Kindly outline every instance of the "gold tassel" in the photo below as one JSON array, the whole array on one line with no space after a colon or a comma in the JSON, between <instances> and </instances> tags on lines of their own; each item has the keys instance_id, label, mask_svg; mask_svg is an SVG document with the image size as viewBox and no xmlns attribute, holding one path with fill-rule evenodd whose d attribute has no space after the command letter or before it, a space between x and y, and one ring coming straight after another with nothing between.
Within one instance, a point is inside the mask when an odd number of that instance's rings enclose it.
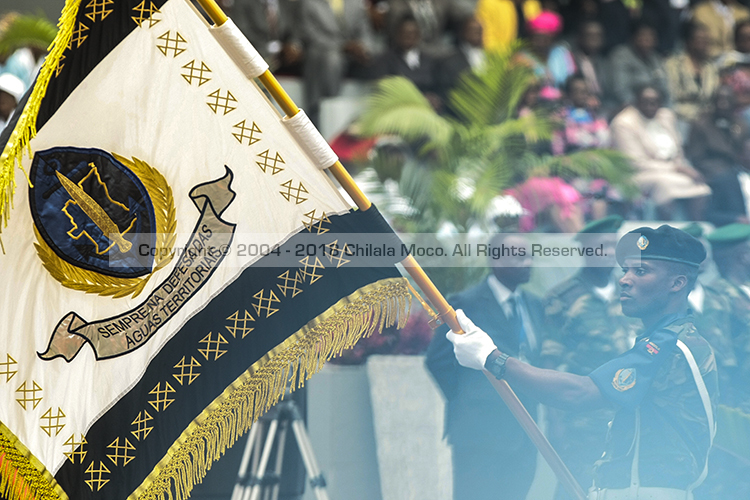
<instances>
[{"instance_id":1,"label":"gold tassel","mask_svg":"<svg viewBox=\"0 0 750 500\"><path fill-rule=\"evenodd\" d=\"M58 25L59 32L48 49L48 54L38 74L35 85L10 137L0 157L0 218L2 222L0 230L7 225L13 204L13 198L15 191L15 165L17 161L31 186L31 182L22 164L22 158L26 148L31 155L29 143L36 135L36 119L50 80L55 72L72 36L81 0L66 0Z\"/></svg>"},{"instance_id":2,"label":"gold tassel","mask_svg":"<svg viewBox=\"0 0 750 500\"><path fill-rule=\"evenodd\" d=\"M68 497L45 468L16 437L4 424L0 423L0 495L4 498L10 500L68 500Z\"/></svg>"},{"instance_id":3,"label":"gold tassel","mask_svg":"<svg viewBox=\"0 0 750 500\"><path fill-rule=\"evenodd\" d=\"M196 483L200 483L213 463L247 431L257 419L281 399L288 388L294 389L300 387L328 361L356 343L360 339L389 326L403 327L407 321L411 304L411 294L404 278L390 278L366 286L338 302L259 360L237 379L190 424L143 483L127 500L186 500Z\"/></svg>"}]
</instances>

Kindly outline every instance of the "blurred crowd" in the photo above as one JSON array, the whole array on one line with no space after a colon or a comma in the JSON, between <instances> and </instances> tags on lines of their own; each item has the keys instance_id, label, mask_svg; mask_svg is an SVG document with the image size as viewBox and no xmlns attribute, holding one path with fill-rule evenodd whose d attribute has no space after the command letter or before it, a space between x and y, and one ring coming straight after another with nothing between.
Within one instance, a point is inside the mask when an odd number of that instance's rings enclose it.
<instances>
[{"instance_id":1,"label":"blurred crowd","mask_svg":"<svg viewBox=\"0 0 750 500\"><path fill-rule=\"evenodd\" d=\"M532 67L537 82L525 97L519 115L541 107L553 112L562 125L547 148L556 155L594 148L612 148L626 153L635 169L634 181L650 205L653 219L707 220L716 225L749 221L750 179L746 172L750 165L750 8L735 0L458 0L223 0L223 6L277 74L298 75L303 79L306 111L317 123L322 99L339 95L344 78L371 80L390 75L406 76L419 88L438 112L447 112L446 97L464 71L480 70L489 51L504 50L517 39L524 42L517 58Z\"/></svg>"},{"instance_id":2,"label":"blurred crowd","mask_svg":"<svg viewBox=\"0 0 750 500\"><path fill-rule=\"evenodd\" d=\"M52 41L38 38L39 31L28 31L26 40L17 43L6 40L6 36L12 25L20 20L23 24L34 16L22 16L14 12L3 15L0 19L0 37L3 41L3 47L0 51L0 131L2 131L10 120L18 104L34 80L43 62L46 52L45 47ZM54 35L54 27L51 23L45 22L43 18L39 18L43 29L49 28L50 32Z\"/></svg>"}]
</instances>

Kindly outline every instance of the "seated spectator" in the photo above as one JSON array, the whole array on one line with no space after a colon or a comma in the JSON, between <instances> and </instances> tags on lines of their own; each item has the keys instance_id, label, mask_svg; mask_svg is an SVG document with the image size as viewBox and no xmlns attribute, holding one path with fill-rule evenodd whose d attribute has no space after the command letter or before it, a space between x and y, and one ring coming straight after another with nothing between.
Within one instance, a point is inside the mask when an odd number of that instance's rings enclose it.
<instances>
[{"instance_id":1,"label":"seated spectator","mask_svg":"<svg viewBox=\"0 0 750 500\"><path fill-rule=\"evenodd\" d=\"M670 94L672 99L673 109L679 120L686 125L697 119L701 109L707 107L712 96L719 84L719 76L716 68L709 59L708 30L703 26L692 22L685 25L684 39L685 43L685 50L668 59L666 63Z\"/></svg>"},{"instance_id":2,"label":"seated spectator","mask_svg":"<svg viewBox=\"0 0 750 500\"><path fill-rule=\"evenodd\" d=\"M583 213L581 206L582 197L575 188L558 177L531 177L521 184L507 191L507 193L516 198L523 208L524 212L519 221L519 231L524 232L569 233L578 232L584 225Z\"/></svg>"},{"instance_id":3,"label":"seated spectator","mask_svg":"<svg viewBox=\"0 0 750 500\"><path fill-rule=\"evenodd\" d=\"M634 2L630 0L610 0L597 2L599 7L599 14L598 18L601 22L606 34L604 48L603 52L608 55L614 48L627 43L631 35L631 19L635 19L640 17L640 11L636 6L638 2Z\"/></svg>"},{"instance_id":4,"label":"seated spectator","mask_svg":"<svg viewBox=\"0 0 750 500\"><path fill-rule=\"evenodd\" d=\"M734 49L733 34L735 23L750 19L750 10L735 0L707 0L696 5L693 10L693 20L706 26L709 32L709 54L711 58L716 58L729 51Z\"/></svg>"},{"instance_id":5,"label":"seated spectator","mask_svg":"<svg viewBox=\"0 0 750 500\"><path fill-rule=\"evenodd\" d=\"M483 36L482 26L475 17L470 16L462 23L456 50L440 64L440 70L437 75L441 98L445 101L448 91L454 87L458 81L461 74L468 70L475 71L479 70L485 63L485 51L483 47Z\"/></svg>"},{"instance_id":6,"label":"seated spectator","mask_svg":"<svg viewBox=\"0 0 750 500\"><path fill-rule=\"evenodd\" d=\"M732 88L734 94L736 106L736 112L741 115L746 125L750 125L750 66L738 65L724 71L720 75L721 81Z\"/></svg>"},{"instance_id":7,"label":"seated spectator","mask_svg":"<svg viewBox=\"0 0 750 500\"><path fill-rule=\"evenodd\" d=\"M276 73L299 72L303 54L302 41L300 37L299 27L302 22L300 18L301 12L301 2L294 0L234 0L228 13L248 39L270 66L271 70Z\"/></svg>"},{"instance_id":8,"label":"seated spectator","mask_svg":"<svg viewBox=\"0 0 750 500\"><path fill-rule=\"evenodd\" d=\"M562 129L555 132L551 142L552 154L559 155L581 150L608 147L610 143L610 133L607 121L595 111L597 102L589 91L585 78L581 75L572 75L566 83L566 92L567 102L560 112L562 121Z\"/></svg>"},{"instance_id":9,"label":"seated spectator","mask_svg":"<svg viewBox=\"0 0 750 500\"><path fill-rule=\"evenodd\" d=\"M750 224L750 212L748 208L750 204L750 138L746 137L742 140L742 151L739 157L739 161L730 169L714 177L709 183L713 192L707 214L707 220L717 227L737 222L737 223Z\"/></svg>"},{"instance_id":10,"label":"seated spectator","mask_svg":"<svg viewBox=\"0 0 750 500\"><path fill-rule=\"evenodd\" d=\"M535 19L543 11L539 0L478 0L476 8L476 15L483 28L484 47L491 51L504 49L513 41L517 39L524 39L528 36L526 30L528 21Z\"/></svg>"},{"instance_id":11,"label":"seated spectator","mask_svg":"<svg viewBox=\"0 0 750 500\"><path fill-rule=\"evenodd\" d=\"M738 66L750 66L750 20L745 20L736 23L734 30L734 49L721 55L717 61L717 65L720 70L724 70Z\"/></svg>"},{"instance_id":12,"label":"seated spectator","mask_svg":"<svg viewBox=\"0 0 750 500\"><path fill-rule=\"evenodd\" d=\"M669 102L668 88L666 72L663 61L656 51L657 39L655 29L646 23L638 23L633 29L630 44L615 48L610 55L610 66L612 70L612 88L614 96L619 106L625 106L634 101L633 89L637 86L644 85L652 85L657 89L665 103Z\"/></svg>"},{"instance_id":13,"label":"seated spectator","mask_svg":"<svg viewBox=\"0 0 750 500\"><path fill-rule=\"evenodd\" d=\"M689 138L685 146L685 153L692 164L710 183L714 178L734 169L739 162L742 151L742 141L748 132L748 128L737 112L737 106L734 93L730 86L721 86L716 92L713 99L713 106L702 113L699 118L691 127Z\"/></svg>"},{"instance_id":14,"label":"seated spectator","mask_svg":"<svg viewBox=\"0 0 750 500\"><path fill-rule=\"evenodd\" d=\"M438 94L438 87L436 78L437 68L437 60L423 52L420 47L421 40L420 29L413 16L405 16L398 25L392 47L383 55L378 64L380 76L402 76L410 79L421 92L425 95L436 110L440 110L443 105Z\"/></svg>"},{"instance_id":15,"label":"seated spectator","mask_svg":"<svg viewBox=\"0 0 750 500\"><path fill-rule=\"evenodd\" d=\"M447 56L452 49L452 43L448 35L452 26L459 24L461 20L472 14L475 2L463 0L388 0L389 10L389 25L388 30L391 36L395 34L403 18L407 16L413 17L420 30L422 47L423 51L433 57L438 58Z\"/></svg>"},{"instance_id":16,"label":"seated spectator","mask_svg":"<svg viewBox=\"0 0 750 500\"><path fill-rule=\"evenodd\" d=\"M597 98L603 109L607 110L612 107L611 99L609 95L611 86L610 73L611 69L606 58L601 53L605 38L602 25L596 21L586 21L580 25L577 37L577 43L572 55L578 70L584 77L589 90L593 96Z\"/></svg>"},{"instance_id":17,"label":"seated spectator","mask_svg":"<svg viewBox=\"0 0 750 500\"><path fill-rule=\"evenodd\" d=\"M541 86L536 82L532 82L528 87L521 98L517 112L517 117L521 118L533 115L541 106L540 103L540 96Z\"/></svg>"},{"instance_id":18,"label":"seated spectator","mask_svg":"<svg viewBox=\"0 0 750 500\"><path fill-rule=\"evenodd\" d=\"M641 5L639 17L653 26L658 27L657 34L658 39L657 50L662 54L666 56L675 52L675 48L680 38L680 34L682 21L690 17L690 0L650 0L646 1L638 1Z\"/></svg>"},{"instance_id":19,"label":"seated spectator","mask_svg":"<svg viewBox=\"0 0 750 500\"><path fill-rule=\"evenodd\" d=\"M301 34L305 55L302 72L304 84L305 108L312 121L318 123L321 99L339 95L342 82L347 75L354 77L368 77L372 59L371 50L367 45L370 29L368 15L362 2L353 0L343 0L336 2L325 0L300 0L300 17L302 24L297 28Z\"/></svg>"},{"instance_id":20,"label":"seated spectator","mask_svg":"<svg viewBox=\"0 0 750 500\"><path fill-rule=\"evenodd\" d=\"M10 73L2 73L0 76L0 131L3 130L10 120L18 103L21 99L25 91L25 87L23 81L16 76Z\"/></svg>"},{"instance_id":21,"label":"seated spectator","mask_svg":"<svg viewBox=\"0 0 750 500\"><path fill-rule=\"evenodd\" d=\"M565 44L555 44L557 36L562 31L562 20L558 14L550 12L544 12L533 20L527 23L530 37L528 50L523 50L520 54L520 60L529 65L542 86L542 92L545 93L545 86L549 90L561 88L569 76L575 73L576 69L572 54ZM559 98L561 94L557 90L554 94Z\"/></svg>"},{"instance_id":22,"label":"seated spectator","mask_svg":"<svg viewBox=\"0 0 750 500\"><path fill-rule=\"evenodd\" d=\"M629 157L635 170L634 181L640 189L655 205L658 218L662 220L674 220L677 200L685 200L688 217L692 220L702 220L710 189L703 181L701 175L686 161L682 148L682 140L677 129L675 115L671 110L661 107L661 97L658 89L652 85L642 85L634 91L636 98L633 105L627 107L614 118L611 125L614 146Z\"/></svg>"}]
</instances>

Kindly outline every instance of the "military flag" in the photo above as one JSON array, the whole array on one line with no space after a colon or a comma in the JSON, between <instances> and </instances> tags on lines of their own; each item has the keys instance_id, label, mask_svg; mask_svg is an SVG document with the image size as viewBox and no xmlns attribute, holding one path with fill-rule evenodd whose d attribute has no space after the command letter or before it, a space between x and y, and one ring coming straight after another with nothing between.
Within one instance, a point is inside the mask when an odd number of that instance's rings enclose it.
<instances>
[{"instance_id":1,"label":"military flag","mask_svg":"<svg viewBox=\"0 0 750 500\"><path fill-rule=\"evenodd\" d=\"M341 251L355 233L380 232L395 238L375 209L353 210L321 168L329 153L314 140L306 142L296 126L283 118L252 79L262 62L242 60L245 44L233 28L212 28L189 0L67 0L59 25L59 33L29 95L0 140L4 146L0 165L0 205L3 217L0 299L0 494L8 498L139 499L185 498L210 467L289 387L296 387L336 353L384 325L405 322L410 298L408 287L390 261L375 267L353 266Z\"/></svg>"}]
</instances>

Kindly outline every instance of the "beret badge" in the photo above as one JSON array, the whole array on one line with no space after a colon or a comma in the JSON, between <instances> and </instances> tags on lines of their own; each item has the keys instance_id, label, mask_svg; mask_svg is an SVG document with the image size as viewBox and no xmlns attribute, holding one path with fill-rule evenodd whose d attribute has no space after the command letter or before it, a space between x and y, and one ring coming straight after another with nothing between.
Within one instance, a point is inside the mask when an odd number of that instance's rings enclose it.
<instances>
[{"instance_id":1,"label":"beret badge","mask_svg":"<svg viewBox=\"0 0 750 500\"><path fill-rule=\"evenodd\" d=\"M649 245L649 241L645 236L641 235L639 239L638 239L636 243L637 247L641 250L645 250L648 246Z\"/></svg>"}]
</instances>

